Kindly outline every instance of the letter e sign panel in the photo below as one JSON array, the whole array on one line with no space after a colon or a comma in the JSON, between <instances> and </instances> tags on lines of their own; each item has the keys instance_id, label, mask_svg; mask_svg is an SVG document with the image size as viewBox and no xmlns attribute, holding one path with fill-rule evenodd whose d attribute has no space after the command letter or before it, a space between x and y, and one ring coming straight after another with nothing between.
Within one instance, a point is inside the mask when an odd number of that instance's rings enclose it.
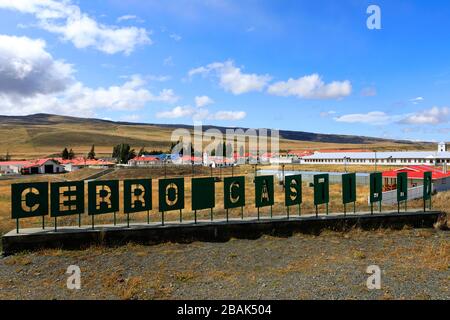
<instances>
[{"instance_id":1,"label":"letter e sign panel","mask_svg":"<svg viewBox=\"0 0 450 320\"><path fill-rule=\"evenodd\" d=\"M116 212L119 211L119 182L116 180L109 181L92 181L88 183L88 211L89 215L96 215Z\"/></svg>"},{"instance_id":2,"label":"letter e sign panel","mask_svg":"<svg viewBox=\"0 0 450 320\"><path fill-rule=\"evenodd\" d=\"M84 213L85 209L84 192L84 181L74 181L72 182L59 182L51 184L51 216L53 217L66 216L80 214Z\"/></svg>"},{"instance_id":3,"label":"letter e sign panel","mask_svg":"<svg viewBox=\"0 0 450 320\"><path fill-rule=\"evenodd\" d=\"M49 201L48 200L48 182L40 182L38 183L28 183L12 184L11 187L12 196L11 200L12 208L12 218L17 219L31 217L44 216L48 214Z\"/></svg>"},{"instance_id":4,"label":"letter e sign panel","mask_svg":"<svg viewBox=\"0 0 450 320\"><path fill-rule=\"evenodd\" d=\"M152 210L152 179L131 179L129 180L124 180L123 185L124 213L126 214Z\"/></svg>"},{"instance_id":5,"label":"letter e sign panel","mask_svg":"<svg viewBox=\"0 0 450 320\"><path fill-rule=\"evenodd\" d=\"M229 209L241 207L245 206L245 177L228 177L224 179L224 205L225 209Z\"/></svg>"},{"instance_id":6,"label":"letter e sign panel","mask_svg":"<svg viewBox=\"0 0 450 320\"><path fill-rule=\"evenodd\" d=\"M274 183L273 176L256 176L255 179L255 205L258 209L259 207L272 206L274 203Z\"/></svg>"},{"instance_id":7,"label":"letter e sign panel","mask_svg":"<svg viewBox=\"0 0 450 320\"><path fill-rule=\"evenodd\" d=\"M163 179L159 180L159 211L162 212L184 209L185 202L184 195L184 178L175 178L173 179Z\"/></svg>"},{"instance_id":8,"label":"letter e sign panel","mask_svg":"<svg viewBox=\"0 0 450 320\"><path fill-rule=\"evenodd\" d=\"M192 179L192 210L198 210L214 208L215 206L215 178L211 177L206 178L202 178Z\"/></svg>"}]
</instances>

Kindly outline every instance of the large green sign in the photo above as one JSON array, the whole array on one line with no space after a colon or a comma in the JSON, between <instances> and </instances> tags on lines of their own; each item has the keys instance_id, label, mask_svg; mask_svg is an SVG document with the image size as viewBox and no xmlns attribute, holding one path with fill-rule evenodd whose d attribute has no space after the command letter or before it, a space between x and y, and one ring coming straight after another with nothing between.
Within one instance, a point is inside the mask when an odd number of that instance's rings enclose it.
<instances>
[{"instance_id":1,"label":"large green sign","mask_svg":"<svg viewBox=\"0 0 450 320\"><path fill-rule=\"evenodd\" d=\"M424 200L428 200L431 199L432 195L432 172L426 172L424 173L423 186L423 198Z\"/></svg>"},{"instance_id":2,"label":"large green sign","mask_svg":"<svg viewBox=\"0 0 450 320\"><path fill-rule=\"evenodd\" d=\"M269 206L274 206L274 180L273 176L256 176L255 179L255 206L258 208Z\"/></svg>"},{"instance_id":3,"label":"large green sign","mask_svg":"<svg viewBox=\"0 0 450 320\"><path fill-rule=\"evenodd\" d=\"M48 215L49 202L48 197L48 182L38 182L36 183L27 183L11 184L11 190L12 218L15 219L42 216Z\"/></svg>"},{"instance_id":4,"label":"large green sign","mask_svg":"<svg viewBox=\"0 0 450 320\"><path fill-rule=\"evenodd\" d=\"M162 212L184 209L185 204L184 189L184 178L175 178L173 179L163 179L159 180L159 211Z\"/></svg>"},{"instance_id":5,"label":"large green sign","mask_svg":"<svg viewBox=\"0 0 450 320\"><path fill-rule=\"evenodd\" d=\"M210 209L215 207L215 178L211 177L205 178L197 178L191 180L192 194L192 203L191 201L192 210Z\"/></svg>"},{"instance_id":6,"label":"large green sign","mask_svg":"<svg viewBox=\"0 0 450 320\"><path fill-rule=\"evenodd\" d=\"M229 209L241 207L245 206L245 177L228 177L224 179L224 208Z\"/></svg>"},{"instance_id":7,"label":"large green sign","mask_svg":"<svg viewBox=\"0 0 450 320\"><path fill-rule=\"evenodd\" d=\"M51 216L54 217L74 215L79 214L83 214L85 210L84 191L84 181L73 181L71 182L59 182L51 184Z\"/></svg>"},{"instance_id":8,"label":"large green sign","mask_svg":"<svg viewBox=\"0 0 450 320\"><path fill-rule=\"evenodd\" d=\"M301 175L291 175L285 177L285 204L287 207L290 206L298 205L302 203L302 179Z\"/></svg>"},{"instance_id":9,"label":"large green sign","mask_svg":"<svg viewBox=\"0 0 450 320\"><path fill-rule=\"evenodd\" d=\"M397 174L397 200L398 202L402 201L406 201L408 198L408 185L407 172L400 172L398 173Z\"/></svg>"},{"instance_id":10,"label":"large green sign","mask_svg":"<svg viewBox=\"0 0 450 320\"><path fill-rule=\"evenodd\" d=\"M314 175L314 205L318 205L325 204L329 203L329 174L320 174L318 175Z\"/></svg>"},{"instance_id":11,"label":"large green sign","mask_svg":"<svg viewBox=\"0 0 450 320\"><path fill-rule=\"evenodd\" d=\"M119 182L116 180L109 181L92 181L88 183L88 211L89 215L96 215L116 212L119 211Z\"/></svg>"},{"instance_id":12,"label":"large green sign","mask_svg":"<svg viewBox=\"0 0 450 320\"><path fill-rule=\"evenodd\" d=\"M356 202L356 175L357 174L353 173L342 174L342 196L343 204L353 203Z\"/></svg>"},{"instance_id":13,"label":"large green sign","mask_svg":"<svg viewBox=\"0 0 450 320\"><path fill-rule=\"evenodd\" d=\"M383 194L382 173L380 172L370 173L370 203L381 202L382 200Z\"/></svg>"},{"instance_id":14,"label":"large green sign","mask_svg":"<svg viewBox=\"0 0 450 320\"><path fill-rule=\"evenodd\" d=\"M124 214L146 211L152 210L152 179L130 179L124 181L123 186Z\"/></svg>"}]
</instances>

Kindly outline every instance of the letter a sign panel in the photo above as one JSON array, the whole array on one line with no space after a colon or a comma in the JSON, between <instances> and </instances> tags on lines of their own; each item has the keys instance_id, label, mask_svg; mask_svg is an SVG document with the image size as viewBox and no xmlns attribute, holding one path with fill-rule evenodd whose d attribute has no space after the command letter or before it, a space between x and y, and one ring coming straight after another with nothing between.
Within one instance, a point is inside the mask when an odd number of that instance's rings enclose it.
<instances>
[{"instance_id":1,"label":"letter a sign panel","mask_svg":"<svg viewBox=\"0 0 450 320\"><path fill-rule=\"evenodd\" d=\"M225 209L229 209L241 207L245 206L245 177L228 177L224 179L224 205Z\"/></svg>"},{"instance_id":2,"label":"letter a sign panel","mask_svg":"<svg viewBox=\"0 0 450 320\"><path fill-rule=\"evenodd\" d=\"M123 182L124 202L124 214L146 211L152 210L152 179L132 179L130 180L126 180Z\"/></svg>"},{"instance_id":3,"label":"letter a sign panel","mask_svg":"<svg viewBox=\"0 0 450 320\"><path fill-rule=\"evenodd\" d=\"M271 206L274 204L274 185L273 176L256 176L255 179L255 206L258 208L262 207Z\"/></svg>"},{"instance_id":4,"label":"letter a sign panel","mask_svg":"<svg viewBox=\"0 0 450 320\"><path fill-rule=\"evenodd\" d=\"M28 183L12 184L11 188L12 194L11 202L12 204L12 218L15 219L26 218L31 217L44 216L48 214L49 201L48 200L48 182L40 182L38 183Z\"/></svg>"},{"instance_id":5,"label":"letter a sign panel","mask_svg":"<svg viewBox=\"0 0 450 320\"><path fill-rule=\"evenodd\" d=\"M184 209L185 202L184 195L184 178L175 178L173 179L163 179L159 180L159 211L162 212Z\"/></svg>"}]
</instances>

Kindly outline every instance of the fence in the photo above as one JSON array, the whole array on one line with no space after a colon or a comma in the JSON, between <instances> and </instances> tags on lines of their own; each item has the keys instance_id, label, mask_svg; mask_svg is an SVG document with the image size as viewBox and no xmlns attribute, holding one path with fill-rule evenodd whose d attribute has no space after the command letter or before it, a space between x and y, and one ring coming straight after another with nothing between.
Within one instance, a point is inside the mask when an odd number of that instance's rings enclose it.
<instances>
[{"instance_id":1,"label":"fence","mask_svg":"<svg viewBox=\"0 0 450 320\"><path fill-rule=\"evenodd\" d=\"M81 217L85 212L85 181L49 182L43 182L11 184L12 218L17 220L17 232L19 232L19 219L34 217L42 217L42 226L45 230L45 218L49 213L54 220L55 232L57 228L57 218L63 216L78 215L79 227L81 227ZM120 184L119 180L101 181L87 181L87 213L91 218L92 228L95 228L95 216L110 213L114 215L114 225L116 225L116 214L120 209L121 203L123 211L127 216L127 224L130 225L130 214L141 212L147 212L147 224L150 220L149 215L153 208L152 197L152 179L128 179L123 181L122 201L120 201ZM243 209L246 204L246 181L244 176L229 176L222 180L215 177L191 178L191 207L197 224L197 210L210 210L211 221L213 221L213 209L216 205L216 184L222 183L224 209L226 210L226 220L229 220L228 209L241 208L243 219ZM161 215L161 222L164 226L164 213L171 211L179 211L182 223L182 211L185 207L185 178L158 179L158 208ZM260 220L259 208L270 207L270 215L272 219L272 208L275 203L275 188L273 175L259 175L254 178L254 204ZM302 175L284 175L284 202L289 219L289 207L296 207L300 215L303 200L302 191ZM398 173L398 185L396 203L405 202L410 198L418 198L422 192L425 210L425 200L431 200L431 173L427 172L424 177L424 186L415 189L410 192L407 188L407 173ZM330 193L329 189L330 179L330 174L315 174L309 186L313 187L316 216L317 218L319 205L325 205L327 215L330 199ZM353 173L339 175L342 185L342 202L346 214L346 205L352 203L355 209L357 176ZM373 210L373 206L375 202L383 203L392 201L391 193L386 194L387 199L383 199L381 173L373 173L369 175L370 192L369 201Z\"/></svg>"}]
</instances>

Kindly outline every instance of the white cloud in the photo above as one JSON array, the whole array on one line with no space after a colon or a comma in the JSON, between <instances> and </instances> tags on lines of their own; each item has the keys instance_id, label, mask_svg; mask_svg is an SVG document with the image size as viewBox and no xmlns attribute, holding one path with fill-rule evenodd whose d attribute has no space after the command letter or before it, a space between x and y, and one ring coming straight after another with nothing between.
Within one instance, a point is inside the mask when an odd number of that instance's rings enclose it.
<instances>
[{"instance_id":1,"label":"white cloud","mask_svg":"<svg viewBox=\"0 0 450 320\"><path fill-rule=\"evenodd\" d=\"M72 4L70 0L59 2L52 0L22 0L18 1L4 0L0 0L0 8L13 10L34 15L38 22L39 27L50 32L61 35L63 40L70 41L78 48L82 48L93 47L103 52L110 54L121 52L129 54L134 50L137 45L150 44L152 43L148 33L144 28L130 27L118 27L99 23L85 13L83 13L77 5Z\"/></svg>"},{"instance_id":2,"label":"white cloud","mask_svg":"<svg viewBox=\"0 0 450 320\"><path fill-rule=\"evenodd\" d=\"M157 118L168 118L172 119L176 118L189 117L193 115L195 111L191 106L178 106L169 111L158 112L156 115Z\"/></svg>"},{"instance_id":3,"label":"white cloud","mask_svg":"<svg viewBox=\"0 0 450 320\"><path fill-rule=\"evenodd\" d=\"M336 112L332 110L330 111L328 111L320 112L320 117L328 117L334 114L336 114Z\"/></svg>"},{"instance_id":4,"label":"white cloud","mask_svg":"<svg viewBox=\"0 0 450 320\"><path fill-rule=\"evenodd\" d=\"M20 37L0 35L0 94L21 95L29 96L38 93L45 93L43 94L58 92L66 89L69 84L73 82L72 75L74 71L71 65L59 60L55 60L45 49L46 43L42 39L35 40L25 37Z\"/></svg>"},{"instance_id":5,"label":"white cloud","mask_svg":"<svg viewBox=\"0 0 450 320\"><path fill-rule=\"evenodd\" d=\"M210 113L209 110L202 108L203 109L194 108L188 105L184 106L178 106L170 110L166 111L158 112L156 115L157 118L161 118L172 119L188 117L196 121L207 120L232 121L241 120L246 117L246 112L242 111L218 111L214 113Z\"/></svg>"},{"instance_id":6,"label":"white cloud","mask_svg":"<svg viewBox=\"0 0 450 320\"><path fill-rule=\"evenodd\" d=\"M124 15L119 17L118 17L116 21L119 23L125 21L134 20L140 23L143 23L144 21L144 20L135 15Z\"/></svg>"},{"instance_id":7,"label":"white cloud","mask_svg":"<svg viewBox=\"0 0 450 320\"><path fill-rule=\"evenodd\" d=\"M444 107L440 108L438 107L433 107L430 109L424 110L408 116L399 122L405 124L413 124L417 125L432 124L437 124L448 123L450 116L450 107Z\"/></svg>"},{"instance_id":8,"label":"white cloud","mask_svg":"<svg viewBox=\"0 0 450 320\"><path fill-rule=\"evenodd\" d=\"M419 103L424 101L425 99L422 97L417 97L409 100L414 104L419 104Z\"/></svg>"},{"instance_id":9,"label":"white cloud","mask_svg":"<svg viewBox=\"0 0 450 320\"><path fill-rule=\"evenodd\" d=\"M219 111L212 115L212 119L217 120L225 120L230 121L241 120L245 118L246 116L246 112L242 111Z\"/></svg>"},{"instance_id":10,"label":"white cloud","mask_svg":"<svg viewBox=\"0 0 450 320\"><path fill-rule=\"evenodd\" d=\"M207 96L196 96L195 99L195 103L197 107L203 107L214 103L213 99Z\"/></svg>"},{"instance_id":11,"label":"white cloud","mask_svg":"<svg viewBox=\"0 0 450 320\"><path fill-rule=\"evenodd\" d=\"M349 114L334 118L334 120L338 122L351 123L359 123L375 125L384 124L388 123L393 121L393 117L388 115L384 112L377 111L373 111L365 114Z\"/></svg>"},{"instance_id":12,"label":"white cloud","mask_svg":"<svg viewBox=\"0 0 450 320\"><path fill-rule=\"evenodd\" d=\"M179 35L174 33L172 35L171 33L169 37L174 40L178 42L179 41L183 38Z\"/></svg>"},{"instance_id":13,"label":"white cloud","mask_svg":"<svg viewBox=\"0 0 450 320\"><path fill-rule=\"evenodd\" d=\"M219 84L225 91L233 93L234 95L238 95L253 91L262 91L267 85L272 78L268 75L246 74L241 71L241 69L235 66L233 61L229 60L224 62L217 62L204 66L190 70L188 74L191 77L198 74L205 76L214 73L219 79Z\"/></svg>"},{"instance_id":14,"label":"white cloud","mask_svg":"<svg viewBox=\"0 0 450 320\"><path fill-rule=\"evenodd\" d=\"M281 81L273 84L269 87L268 92L270 94L280 96L295 96L299 98L312 99L336 99L348 96L352 91L352 86L349 80L341 81L336 81L326 84L322 81L321 77L317 74L313 74L296 79L290 79L286 81Z\"/></svg>"},{"instance_id":15,"label":"white cloud","mask_svg":"<svg viewBox=\"0 0 450 320\"><path fill-rule=\"evenodd\" d=\"M136 114L129 114L131 115L126 115L121 117L121 120L127 122L139 122L141 120L141 116Z\"/></svg>"},{"instance_id":16,"label":"white cloud","mask_svg":"<svg viewBox=\"0 0 450 320\"><path fill-rule=\"evenodd\" d=\"M40 93L29 96L20 96L16 95L0 94L0 113L13 115L39 113L41 112L71 115L93 116L97 110L136 110L145 107L147 103L154 102L160 102L171 103L177 100L172 90L168 89L162 90L159 94L155 95L145 88L145 83L140 76L136 75L121 85L116 85L105 88L101 87L95 89L84 86L81 82L77 82L70 86L64 91L51 94L44 94Z\"/></svg>"},{"instance_id":17,"label":"white cloud","mask_svg":"<svg viewBox=\"0 0 450 320\"><path fill-rule=\"evenodd\" d=\"M98 109L123 110L133 110L143 108L149 102L175 103L178 99L172 89L164 89L155 95L146 88L147 80L139 75L128 76L123 84L106 87L90 88L75 79L73 75L74 71L71 65L59 60L55 60L45 49L45 42L41 40L36 40L25 37L19 37L0 35L0 114L19 115L44 112L71 115L93 116Z\"/></svg>"}]
</instances>

